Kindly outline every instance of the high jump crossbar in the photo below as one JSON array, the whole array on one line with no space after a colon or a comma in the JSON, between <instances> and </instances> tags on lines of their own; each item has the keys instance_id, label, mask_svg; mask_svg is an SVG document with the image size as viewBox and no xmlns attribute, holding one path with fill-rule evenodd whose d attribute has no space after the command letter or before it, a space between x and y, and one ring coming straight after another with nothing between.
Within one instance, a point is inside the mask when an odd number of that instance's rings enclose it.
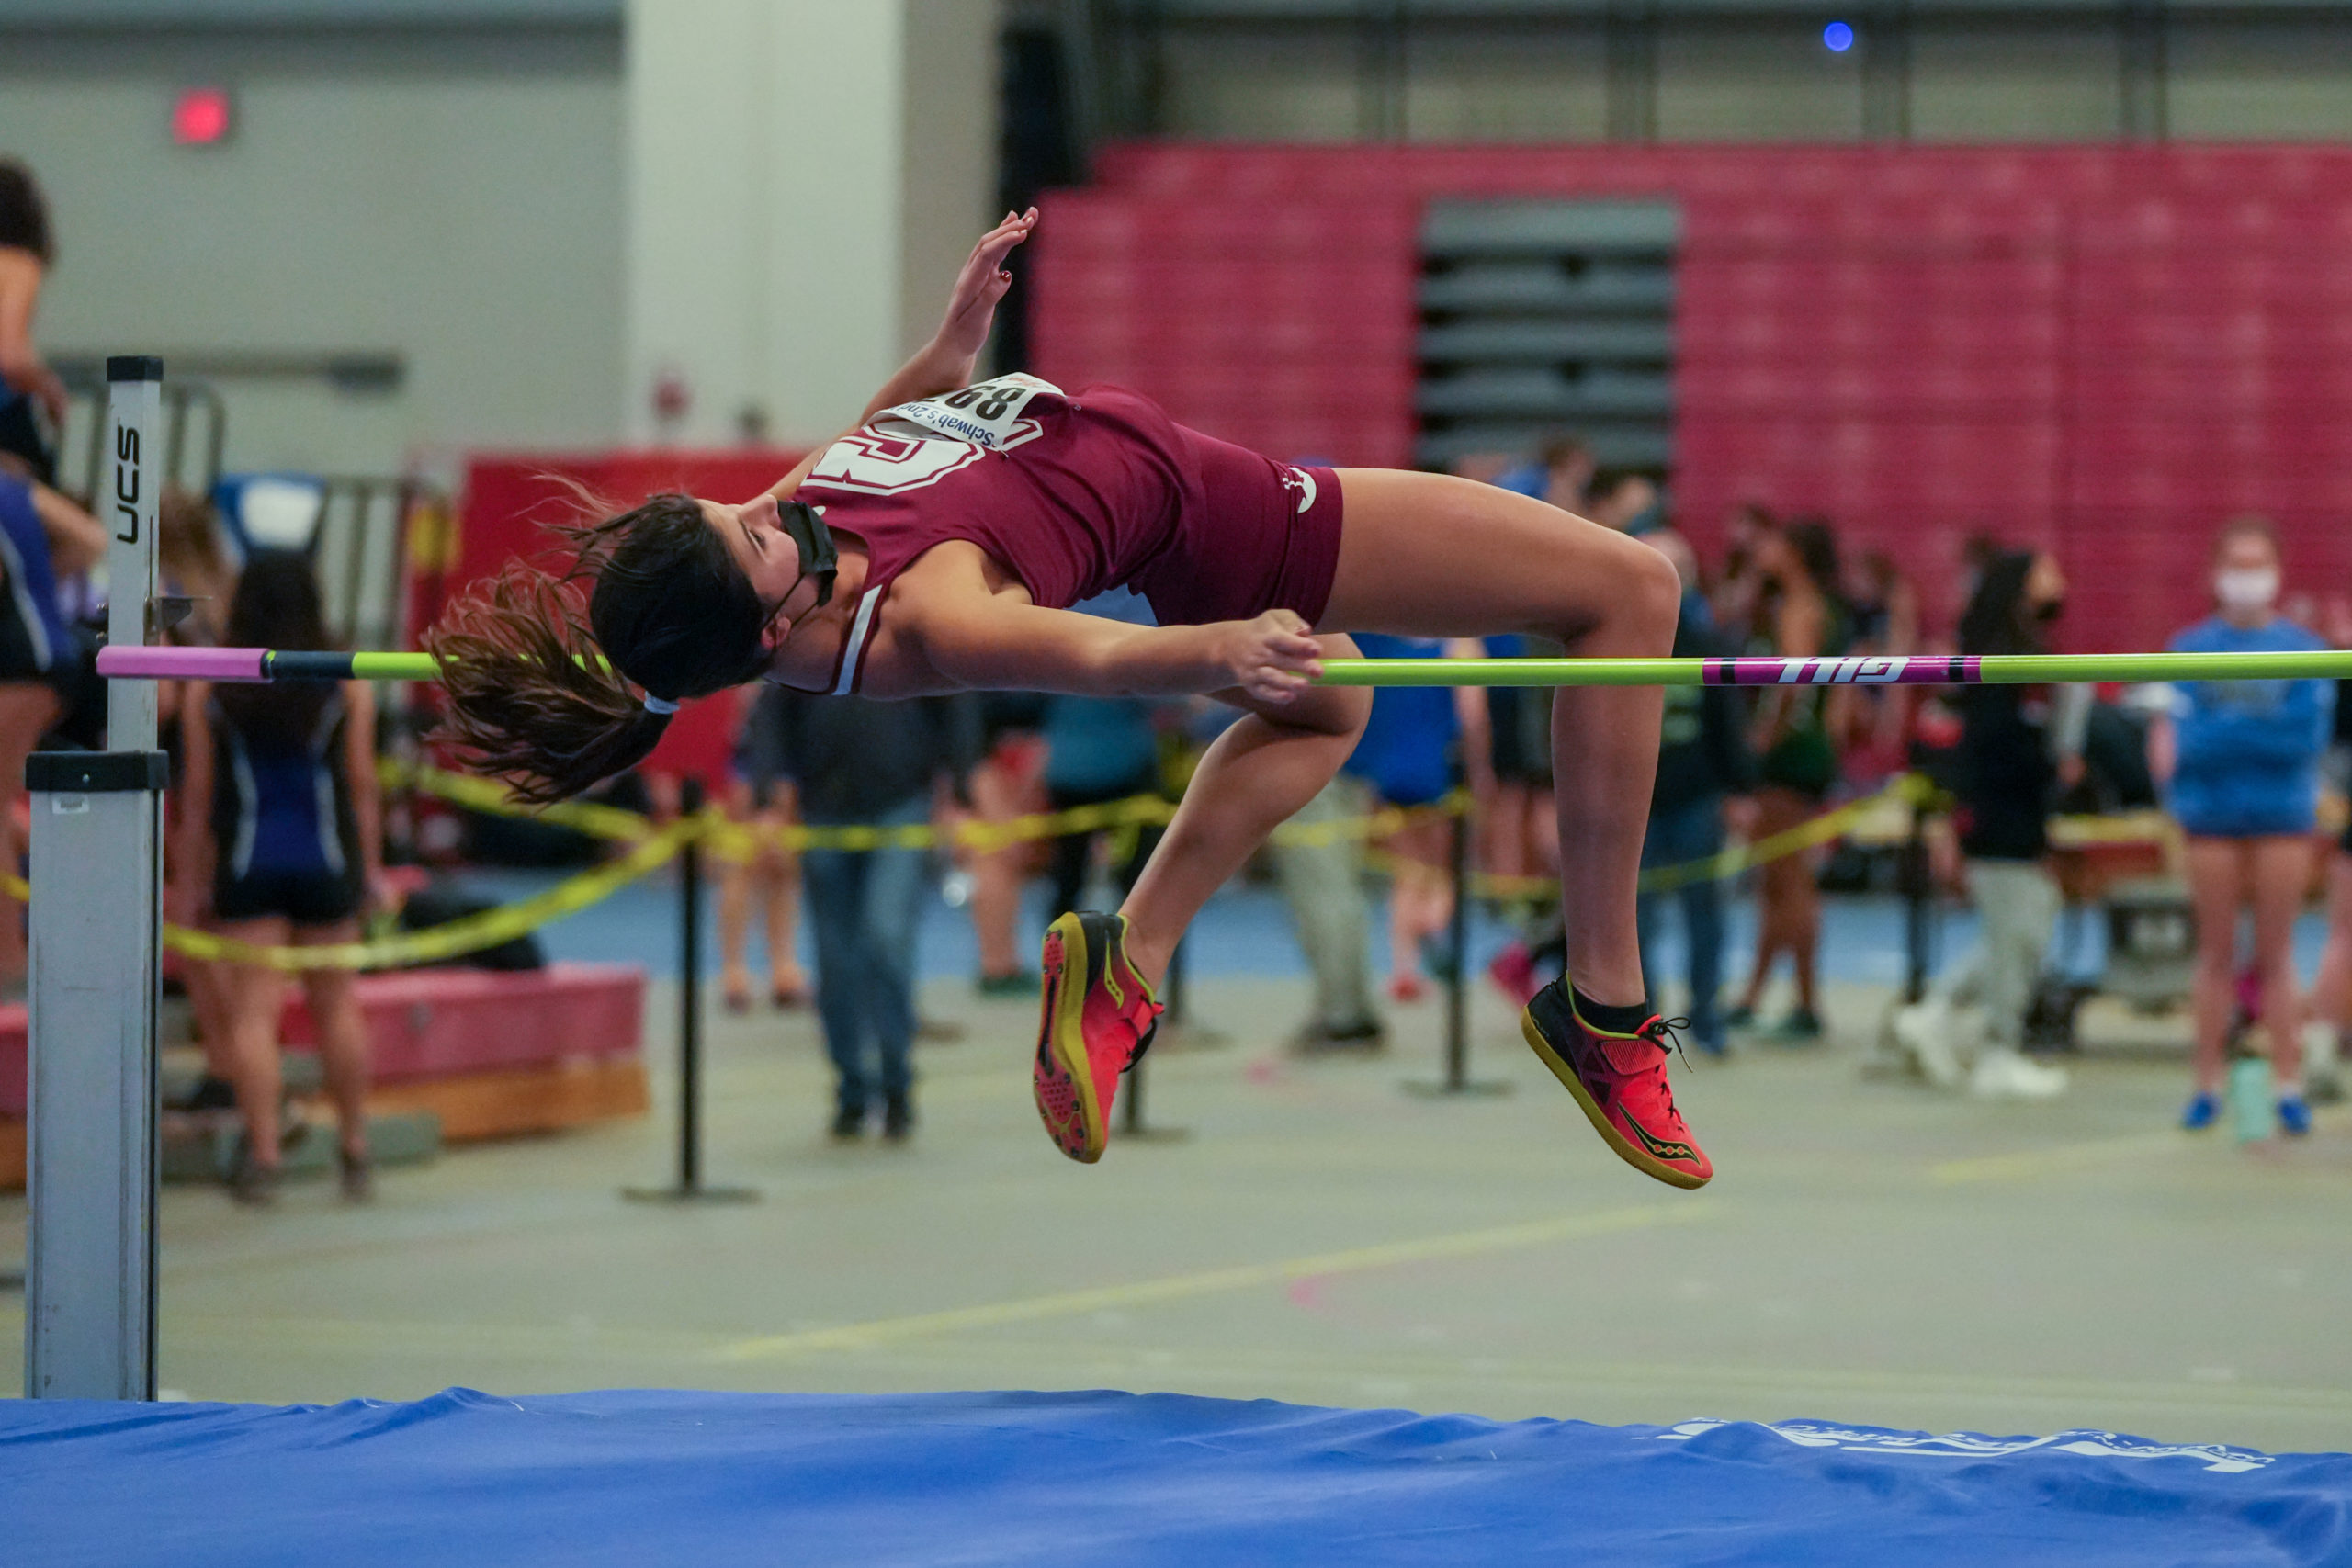
<instances>
[{"instance_id":1,"label":"high jump crossbar","mask_svg":"<svg viewBox=\"0 0 2352 1568\"><path fill-rule=\"evenodd\" d=\"M1337 686L1416 686L1951 685L2352 678L2352 650L2235 653L2149 653L1629 659L1579 658L1329 660L1319 684ZM97 673L114 680L196 679L232 682L330 680L435 681L441 671L433 655L417 651L310 652L130 646L104 648L97 656Z\"/></svg>"}]
</instances>

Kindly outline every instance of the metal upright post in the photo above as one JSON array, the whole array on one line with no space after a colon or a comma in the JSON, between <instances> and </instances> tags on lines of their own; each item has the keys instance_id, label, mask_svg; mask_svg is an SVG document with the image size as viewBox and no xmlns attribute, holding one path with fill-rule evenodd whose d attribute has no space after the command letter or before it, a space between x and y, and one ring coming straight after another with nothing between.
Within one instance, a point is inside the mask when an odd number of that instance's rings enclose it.
<instances>
[{"instance_id":1,"label":"metal upright post","mask_svg":"<svg viewBox=\"0 0 2352 1568\"><path fill-rule=\"evenodd\" d=\"M700 840L689 837L680 850L680 964L678 1178L674 1186L656 1189L625 1188L623 1195L636 1201L744 1202L757 1200L758 1190L744 1187L708 1188L702 1185L701 1109L701 1009L700 984L703 886ZM687 778L681 797L681 810L689 818L701 811L706 798L700 780Z\"/></svg>"},{"instance_id":2,"label":"metal upright post","mask_svg":"<svg viewBox=\"0 0 2352 1568\"><path fill-rule=\"evenodd\" d=\"M150 1400L155 1396L158 1094L155 1025L160 963L160 809L168 770L156 743L156 693L153 682L117 682L109 693L107 752L36 752L27 762L30 840L28 1228L24 1388L28 1396ZM143 646L153 622L155 520L163 475L159 429L162 362L152 357L109 358L108 459L98 508L108 527L109 644Z\"/></svg>"}]
</instances>

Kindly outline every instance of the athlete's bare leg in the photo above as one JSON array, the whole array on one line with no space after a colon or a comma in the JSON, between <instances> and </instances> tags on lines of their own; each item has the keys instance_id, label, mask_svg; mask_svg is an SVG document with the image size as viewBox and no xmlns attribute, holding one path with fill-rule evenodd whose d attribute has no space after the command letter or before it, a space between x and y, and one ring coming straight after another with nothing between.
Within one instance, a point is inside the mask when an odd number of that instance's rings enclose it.
<instances>
[{"instance_id":1,"label":"athlete's bare leg","mask_svg":"<svg viewBox=\"0 0 2352 1568\"><path fill-rule=\"evenodd\" d=\"M1480 636L1516 632L1559 639L1578 656L1662 657L1670 654L1680 597L1679 581L1667 558L1632 539L1536 501L1453 477L1352 468L1340 473L1346 508L1340 558L1324 626L1417 636ZM1645 998L1634 912L1639 862L1657 757L1661 687L1562 687L1555 695L1553 720L1555 789L1569 974L1593 1001L1626 1005Z\"/></svg>"},{"instance_id":2,"label":"athlete's bare leg","mask_svg":"<svg viewBox=\"0 0 2352 1568\"><path fill-rule=\"evenodd\" d=\"M1193 774L1177 813L1121 908L1130 922L1125 947L1128 959L1150 985L1159 986L1182 933L1211 895L1238 871L1271 831L1298 811L1328 784L1352 750L1371 708L1369 690L1317 688L1279 707L1261 704L1238 693L1218 694L1221 699L1250 711L1214 742ZM1358 649L1345 636L1322 637L1329 657L1355 657Z\"/></svg>"}]
</instances>

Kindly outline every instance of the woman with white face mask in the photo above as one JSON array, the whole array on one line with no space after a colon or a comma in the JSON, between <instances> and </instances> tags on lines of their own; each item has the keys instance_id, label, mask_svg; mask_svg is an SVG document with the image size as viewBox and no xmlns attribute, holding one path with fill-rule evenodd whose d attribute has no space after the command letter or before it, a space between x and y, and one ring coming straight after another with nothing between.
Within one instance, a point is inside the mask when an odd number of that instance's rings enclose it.
<instances>
[{"instance_id":1,"label":"woman with white face mask","mask_svg":"<svg viewBox=\"0 0 2352 1568\"><path fill-rule=\"evenodd\" d=\"M2192 992L2195 1020L2195 1090L2181 1121L2192 1132L2211 1125L2220 1112L2226 1039L2235 1007L2240 910L2250 908L2263 1022L2269 1037L2280 1128L2292 1136L2309 1132L2311 1117L2301 1090L2301 1003L2291 953L2292 927L2311 881L2320 759L2331 730L2334 688L2327 681L2305 680L2185 682L2177 688L2172 714L2151 733L2151 769L2169 784L2169 807L2188 836L2188 868L2199 936ZM2174 651L2211 652L2315 650L2326 646L2314 633L2276 614L2280 575L2277 538L2268 522L2248 517L2225 525L2216 542L2212 584L2218 613L2173 638Z\"/></svg>"}]
</instances>

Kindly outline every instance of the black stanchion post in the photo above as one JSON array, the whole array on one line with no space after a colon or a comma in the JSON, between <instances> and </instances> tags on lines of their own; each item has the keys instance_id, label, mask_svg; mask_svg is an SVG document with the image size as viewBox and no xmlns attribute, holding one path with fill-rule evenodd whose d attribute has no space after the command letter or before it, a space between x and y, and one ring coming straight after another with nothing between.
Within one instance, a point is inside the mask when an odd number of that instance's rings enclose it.
<instances>
[{"instance_id":1,"label":"black stanchion post","mask_svg":"<svg viewBox=\"0 0 2352 1568\"><path fill-rule=\"evenodd\" d=\"M702 1184L701 1111L701 1006L700 985L703 902L701 846L699 837L687 837L679 854L679 959L680 963L678 1178L674 1187L624 1189L624 1196L636 1201L744 1202L757 1200L757 1190L747 1187L707 1187ZM691 818L702 811L706 796L700 780L689 778L683 783L680 807L683 818Z\"/></svg>"},{"instance_id":2,"label":"black stanchion post","mask_svg":"<svg viewBox=\"0 0 2352 1568\"><path fill-rule=\"evenodd\" d=\"M1144 1105L1148 1055L1131 1065L1125 1076L1120 1131L1121 1138L1146 1141L1174 1141L1189 1136L1185 1129L1155 1126L1147 1122ZM1183 1030L1186 1013L1186 942L1180 938L1161 986L1166 1006L1159 1021L1154 1049Z\"/></svg>"},{"instance_id":3,"label":"black stanchion post","mask_svg":"<svg viewBox=\"0 0 2352 1568\"><path fill-rule=\"evenodd\" d=\"M1468 1022L1471 963L1469 934L1472 826L1466 804L1453 816L1449 849L1450 873L1453 897L1449 927L1452 964L1446 982L1445 1077L1439 1083L1408 1082L1406 1087L1410 1092L1427 1095L1507 1094L1511 1085L1502 1081L1473 1081L1468 1075L1469 1032Z\"/></svg>"},{"instance_id":4,"label":"black stanchion post","mask_svg":"<svg viewBox=\"0 0 2352 1568\"><path fill-rule=\"evenodd\" d=\"M1925 998L1928 980L1929 953L1929 925L1932 910L1932 879L1926 838L1926 824L1929 809L1928 803L1916 794L1912 799L1910 823L1904 852L1904 889L1905 897L1906 973L1904 993L1905 1003L1917 1004Z\"/></svg>"},{"instance_id":5,"label":"black stanchion post","mask_svg":"<svg viewBox=\"0 0 2352 1568\"><path fill-rule=\"evenodd\" d=\"M1461 1092L1467 1084L1468 937L1470 842L1469 815L1465 809L1452 818L1450 840L1450 866L1453 897L1448 929L1453 962L1447 980L1447 1058L1446 1087L1449 1092Z\"/></svg>"}]
</instances>

